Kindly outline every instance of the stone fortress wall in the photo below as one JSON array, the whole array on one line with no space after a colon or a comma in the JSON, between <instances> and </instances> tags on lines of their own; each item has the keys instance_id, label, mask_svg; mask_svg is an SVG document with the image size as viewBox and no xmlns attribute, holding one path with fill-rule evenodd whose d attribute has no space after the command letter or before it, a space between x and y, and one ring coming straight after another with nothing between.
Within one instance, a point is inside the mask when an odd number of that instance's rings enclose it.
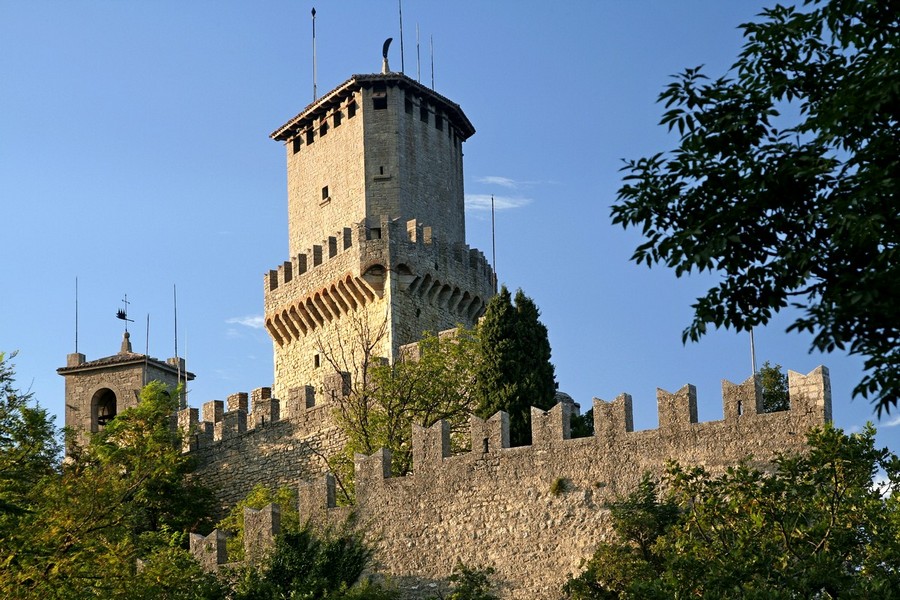
<instances>
[{"instance_id":1,"label":"stone fortress wall","mask_svg":"<svg viewBox=\"0 0 900 600\"><path fill-rule=\"evenodd\" d=\"M310 455L310 447L325 447L335 442L334 430L322 429L328 406L298 407L289 399L282 415L279 402L260 389L253 394L253 411L247 412L246 395L236 398L228 412L209 415L219 421L196 423L196 409L181 411L180 421L205 433L191 443L204 464L200 472L204 482L216 485L230 505L254 482L298 485L301 515L323 522L342 522L350 513L377 545L377 571L391 576L412 598L434 592L433 585L448 576L458 560L472 567L494 567L505 599L556 598L568 573L578 573L579 564L611 532L607 502L633 490L644 473L661 474L669 460L705 467L716 474L746 458L759 467L767 464L777 453L803 450L808 429L831 421L831 391L827 368L820 367L806 375L789 371L790 411L762 414L760 391L752 378L738 385L723 381L723 420L697 423L696 389L688 384L675 393L657 390L659 428L634 432L631 396L624 393L611 402L593 400L595 436L569 440L570 405L562 403L547 412L532 409L532 446L509 448L508 417L502 412L487 420L471 419L471 451L455 456L449 456L449 428L443 421L428 429L416 428L413 437L413 473L407 477L390 478L390 453L385 450L356 458L356 504L352 507L334 507L334 481ZM215 531L207 537L195 536L191 549L210 570L226 562L223 532ZM250 544L261 547L271 542L272 510L261 512L261 528L251 524Z\"/></svg>"}]
</instances>

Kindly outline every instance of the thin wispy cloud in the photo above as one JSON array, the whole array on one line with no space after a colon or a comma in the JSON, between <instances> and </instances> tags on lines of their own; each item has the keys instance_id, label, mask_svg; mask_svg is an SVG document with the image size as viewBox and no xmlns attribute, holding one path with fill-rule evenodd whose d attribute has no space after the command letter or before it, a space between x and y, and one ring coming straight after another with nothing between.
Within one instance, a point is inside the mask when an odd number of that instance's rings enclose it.
<instances>
[{"instance_id":1,"label":"thin wispy cloud","mask_svg":"<svg viewBox=\"0 0 900 600\"><path fill-rule=\"evenodd\" d=\"M531 198L502 196L493 195L493 202L495 210L499 211L519 208L532 202ZM490 211L492 203L492 196L489 194L466 194L465 199L465 206L466 210L479 211Z\"/></svg>"},{"instance_id":2,"label":"thin wispy cloud","mask_svg":"<svg viewBox=\"0 0 900 600\"><path fill-rule=\"evenodd\" d=\"M536 185L555 185L557 182L546 180L517 180L502 176L496 176L490 175L476 178L475 182L489 186L497 186L509 189L523 189L530 188Z\"/></svg>"},{"instance_id":3,"label":"thin wispy cloud","mask_svg":"<svg viewBox=\"0 0 900 600\"><path fill-rule=\"evenodd\" d=\"M490 185L494 185L512 189L520 187L524 182L518 182L510 178L499 176L486 176L477 179L476 182Z\"/></svg>"},{"instance_id":4,"label":"thin wispy cloud","mask_svg":"<svg viewBox=\"0 0 900 600\"><path fill-rule=\"evenodd\" d=\"M225 323L232 324L236 324L255 329L261 329L264 325L264 317L261 315L249 315L242 317L235 317L227 319Z\"/></svg>"},{"instance_id":5,"label":"thin wispy cloud","mask_svg":"<svg viewBox=\"0 0 900 600\"><path fill-rule=\"evenodd\" d=\"M892 419L884 423L880 424L881 427L894 427L900 425L900 415L899 415L897 416L896 416Z\"/></svg>"}]
</instances>

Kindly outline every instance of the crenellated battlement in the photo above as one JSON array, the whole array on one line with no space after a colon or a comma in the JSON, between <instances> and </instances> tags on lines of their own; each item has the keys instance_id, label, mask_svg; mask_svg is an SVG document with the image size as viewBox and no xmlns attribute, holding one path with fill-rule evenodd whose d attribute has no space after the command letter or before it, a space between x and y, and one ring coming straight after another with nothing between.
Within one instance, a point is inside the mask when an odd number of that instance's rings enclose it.
<instances>
[{"instance_id":1,"label":"crenellated battlement","mask_svg":"<svg viewBox=\"0 0 900 600\"><path fill-rule=\"evenodd\" d=\"M751 453L755 447L774 449L769 430L792 436L791 445L802 442L803 434L808 428L831 420L830 386L827 369L820 367L806 375L789 371L790 410L767 414L761 412L761 391L752 377L739 384L722 381L723 420L697 422L697 388L687 384L674 393L657 389L659 425L656 429L634 431L633 399L625 393L610 401L593 399L594 436L571 439L570 425L571 405L562 402L546 413L532 408L532 446L510 447L508 415L501 412L486 420L471 418L469 452L450 457L449 425L441 422L426 430L417 427L413 435L413 467L415 475L436 476L442 468L457 464L464 465L490 457L533 455L548 451L582 450L588 445L617 455L629 448L655 448L658 455L651 458L660 464L670 458L688 457L691 461L698 453L691 445L706 448L731 440ZM245 495L255 483L269 483L272 477L266 462L278 448L287 463L301 464L310 460L310 439L338 449L344 439L332 420L334 398L351 393L345 377L325 377L319 395L311 385L292 389L284 400L273 398L271 388L265 387L205 403L201 409L187 408L177 412L178 427L189 433L182 451L200 451L208 476L214 477L221 453L228 454L238 439L243 469L250 468L242 484L223 492L228 504ZM381 453L371 457L357 457L359 482L388 478L390 473L390 453ZM323 460L309 474L322 472Z\"/></svg>"},{"instance_id":2,"label":"crenellated battlement","mask_svg":"<svg viewBox=\"0 0 900 600\"><path fill-rule=\"evenodd\" d=\"M317 403L314 386L304 386L300 388L292 388L284 401L274 398L270 387L255 388L250 394L242 392L229 395L226 401L212 400L204 403L200 409L190 407L177 411L177 424L181 430L188 433L183 444L183 453L212 447L218 443L262 431L289 421L302 421L305 425L304 429L312 435L316 428L325 429L331 428L330 411L331 405L320 398ZM326 399L333 393L326 378L324 390ZM290 435L291 430L283 429L284 435Z\"/></svg>"},{"instance_id":3,"label":"crenellated battlement","mask_svg":"<svg viewBox=\"0 0 900 600\"><path fill-rule=\"evenodd\" d=\"M369 456L357 455L354 459L356 502L352 508L335 506L335 479L327 473L291 483L298 488L300 517L332 524L345 521L352 509L355 521L376 540L381 571L401 582L411 582L407 590L414 598L421 583L445 577L458 559L469 565L493 567L513 598L553 597L567 572L573 572L608 532L607 502L634 489L645 472L660 475L670 459L720 472L745 459L764 466L778 453L803 450L806 430L830 421L831 399L828 371L822 366L805 375L789 371L790 410L773 413L760 412L760 389L753 378L738 384L722 381L723 420L697 422L697 390L689 384L674 392L657 390L658 429L633 431L633 398L625 393L610 401L593 399L595 435L571 439L571 403L561 403L546 411L532 408L532 446L510 447L508 414L500 412L485 420L473 417L470 421L470 450L452 455L449 424L441 421L428 428L413 427L411 475L391 477L391 452L382 449ZM247 557L263 556L277 530L277 516L271 507L245 514ZM226 563L223 534L214 532L209 536L192 538L191 549L207 569ZM271 404L255 404L267 398L264 392L254 392L254 411L258 405L275 415ZM267 437L260 438L257 451L265 456L274 441ZM242 412L247 397L238 395L229 406ZM260 481L271 486L272 473L260 473ZM220 404L203 410L217 416Z\"/></svg>"},{"instance_id":4,"label":"crenellated battlement","mask_svg":"<svg viewBox=\"0 0 900 600\"><path fill-rule=\"evenodd\" d=\"M384 215L377 223L370 223L364 220L335 232L304 252L292 257L265 275L265 290L267 294L293 283L293 287L304 289L308 288L303 278L310 279L320 271L330 267L329 271L339 271L359 265L357 271L364 274L373 263L390 270L408 263L407 254L399 255L387 252L387 248L393 245L412 252L412 257L437 261L433 269L441 271L441 263L447 264L451 261L483 277L493 278L493 270L482 252L465 244L445 242L430 226L426 226L414 219L402 223L400 219L390 219ZM356 249L348 261L334 260L347 251Z\"/></svg>"},{"instance_id":5,"label":"crenellated battlement","mask_svg":"<svg viewBox=\"0 0 900 600\"><path fill-rule=\"evenodd\" d=\"M348 313L383 298L388 276L396 277L397 289L420 301L441 307L465 322L473 322L483 311L487 300L494 291L484 283L493 281L493 272L483 253L464 244L447 244L428 227L412 219L404 223L384 217L375 226L362 221L328 237L305 253L298 254L265 276L266 328L279 346L303 337Z\"/></svg>"}]
</instances>

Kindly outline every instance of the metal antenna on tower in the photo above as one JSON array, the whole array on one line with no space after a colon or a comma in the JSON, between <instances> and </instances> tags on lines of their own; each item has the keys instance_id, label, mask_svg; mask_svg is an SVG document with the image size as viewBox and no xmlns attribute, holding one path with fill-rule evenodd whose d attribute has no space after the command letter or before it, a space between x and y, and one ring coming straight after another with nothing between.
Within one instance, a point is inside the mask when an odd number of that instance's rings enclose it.
<instances>
[{"instance_id":1,"label":"metal antenna on tower","mask_svg":"<svg viewBox=\"0 0 900 600\"><path fill-rule=\"evenodd\" d=\"M494 197L492 193L491 198L491 221L492 243L492 261L494 277L494 291L496 294L497 288L497 275L496 254L495 231L495 218Z\"/></svg>"},{"instance_id":2,"label":"metal antenna on tower","mask_svg":"<svg viewBox=\"0 0 900 600\"><path fill-rule=\"evenodd\" d=\"M420 49L419 30L419 26L416 22L416 60L417 58L416 67L417 76L416 79L419 83L421 81L420 64Z\"/></svg>"},{"instance_id":3,"label":"metal antenna on tower","mask_svg":"<svg viewBox=\"0 0 900 600\"><path fill-rule=\"evenodd\" d=\"M435 89L434 76L434 54L433 35L430 35L430 46L431 80L431 89L433 90Z\"/></svg>"},{"instance_id":4,"label":"metal antenna on tower","mask_svg":"<svg viewBox=\"0 0 900 600\"><path fill-rule=\"evenodd\" d=\"M755 378L757 373L756 356L755 352L754 335L752 327L749 332L750 334L750 341L751 361L752 373Z\"/></svg>"},{"instance_id":5,"label":"metal antenna on tower","mask_svg":"<svg viewBox=\"0 0 900 600\"><path fill-rule=\"evenodd\" d=\"M399 12L400 38L401 62L401 73L405 73L404 51L403 38L402 13L402 0L398 0Z\"/></svg>"},{"instance_id":6,"label":"metal antenna on tower","mask_svg":"<svg viewBox=\"0 0 900 600\"><path fill-rule=\"evenodd\" d=\"M78 279L76 275L75 282L75 353L78 354Z\"/></svg>"},{"instance_id":7,"label":"metal antenna on tower","mask_svg":"<svg viewBox=\"0 0 900 600\"><path fill-rule=\"evenodd\" d=\"M184 351L185 355L184 360L184 386L182 395L181 400L181 408L185 408L187 404L186 405L188 390L188 374L187 367L188 345L188 337L187 332L185 332Z\"/></svg>"},{"instance_id":8,"label":"metal antenna on tower","mask_svg":"<svg viewBox=\"0 0 900 600\"><path fill-rule=\"evenodd\" d=\"M124 305L124 309L118 309L116 313L117 318L124 321L125 327L125 332L128 332L128 322L134 322L133 320L128 318L127 315L128 306L130 303L127 299L127 293L122 301Z\"/></svg>"},{"instance_id":9,"label":"metal antenna on tower","mask_svg":"<svg viewBox=\"0 0 900 600\"><path fill-rule=\"evenodd\" d=\"M311 11L312 23L312 50L313 84L313 102L317 101L317 70L316 47L316 30L315 25L316 11L314 6Z\"/></svg>"},{"instance_id":10,"label":"metal antenna on tower","mask_svg":"<svg viewBox=\"0 0 900 600\"><path fill-rule=\"evenodd\" d=\"M181 379L181 362L178 358L178 344L177 321L177 288L175 284L173 284L173 300L174 322L174 348L175 360L177 367L177 375L179 383Z\"/></svg>"}]
</instances>

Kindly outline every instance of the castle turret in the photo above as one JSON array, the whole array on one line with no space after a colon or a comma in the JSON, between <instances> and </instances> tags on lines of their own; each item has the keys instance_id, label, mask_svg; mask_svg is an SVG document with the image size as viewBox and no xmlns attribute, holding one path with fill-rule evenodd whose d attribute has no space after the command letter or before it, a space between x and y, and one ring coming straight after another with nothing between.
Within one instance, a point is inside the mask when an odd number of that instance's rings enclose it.
<instances>
[{"instance_id":1,"label":"castle turret","mask_svg":"<svg viewBox=\"0 0 900 600\"><path fill-rule=\"evenodd\" d=\"M57 373L65 377L65 425L78 434L78 444L83 445L87 443L89 433L97 432L119 413L138 404L140 389L151 381L160 381L173 389L181 382L193 380L194 374L186 372L183 358L171 358L164 362L146 355L132 352L130 334L126 330L118 354L90 361L81 352L67 355L67 366L57 369Z\"/></svg>"},{"instance_id":2,"label":"castle turret","mask_svg":"<svg viewBox=\"0 0 900 600\"><path fill-rule=\"evenodd\" d=\"M402 345L419 340L424 331L438 331L459 325L473 326L494 291L493 272L482 253L465 245L462 144L475 130L458 105L402 74L355 75L312 104L270 135L285 144L287 153L289 260L267 274L265 281L266 326L275 346L275 394L286 398L291 389L322 382L326 361L359 345L363 336L377 342L373 354L392 359Z\"/></svg>"}]
</instances>

